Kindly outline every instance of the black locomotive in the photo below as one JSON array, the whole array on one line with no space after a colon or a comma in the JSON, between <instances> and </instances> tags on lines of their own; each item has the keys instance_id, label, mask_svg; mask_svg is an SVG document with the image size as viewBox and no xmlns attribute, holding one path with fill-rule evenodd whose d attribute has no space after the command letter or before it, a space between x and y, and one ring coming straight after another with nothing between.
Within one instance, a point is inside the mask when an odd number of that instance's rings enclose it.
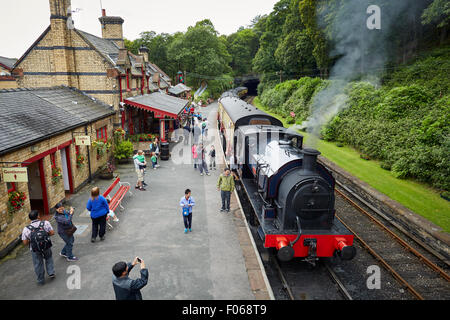
<instances>
[{"instance_id":1,"label":"black locomotive","mask_svg":"<svg viewBox=\"0 0 450 320\"><path fill-rule=\"evenodd\" d=\"M295 257L300 257L312 262L321 257L330 257L337 254L343 259L352 259L356 253L353 243L353 236L335 217L335 180L329 171L316 160L320 152L313 149L303 148L303 136L292 130L284 128L280 121L240 99L246 93L245 88L238 88L223 94L219 101L218 124L225 154L230 165L238 174L257 217L259 223L258 232L266 248L277 248L279 260L288 261Z\"/></svg>"}]
</instances>

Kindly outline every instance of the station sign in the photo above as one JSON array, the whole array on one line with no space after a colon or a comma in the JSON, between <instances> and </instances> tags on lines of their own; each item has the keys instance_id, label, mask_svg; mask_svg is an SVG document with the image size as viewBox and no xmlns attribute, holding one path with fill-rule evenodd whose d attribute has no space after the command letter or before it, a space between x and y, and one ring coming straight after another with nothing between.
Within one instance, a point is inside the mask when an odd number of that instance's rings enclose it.
<instances>
[{"instance_id":1,"label":"station sign","mask_svg":"<svg viewBox=\"0 0 450 320\"><path fill-rule=\"evenodd\" d=\"M28 182L28 177L27 168L25 167L15 167L13 168L4 168L2 169L3 179L4 182Z\"/></svg>"},{"instance_id":2,"label":"station sign","mask_svg":"<svg viewBox=\"0 0 450 320\"><path fill-rule=\"evenodd\" d=\"M75 144L78 146L90 146L91 144L91 137L89 136L79 136L75 137Z\"/></svg>"}]
</instances>

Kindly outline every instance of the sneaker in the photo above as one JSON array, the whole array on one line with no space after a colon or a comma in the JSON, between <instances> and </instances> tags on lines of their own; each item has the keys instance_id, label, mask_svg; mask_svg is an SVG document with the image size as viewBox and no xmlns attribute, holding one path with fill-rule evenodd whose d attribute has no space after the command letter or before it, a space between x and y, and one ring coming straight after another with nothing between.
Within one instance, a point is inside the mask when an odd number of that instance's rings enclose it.
<instances>
[{"instance_id":1,"label":"sneaker","mask_svg":"<svg viewBox=\"0 0 450 320\"><path fill-rule=\"evenodd\" d=\"M80 258L74 256L70 258L67 258L67 261L72 262L78 261L79 259Z\"/></svg>"},{"instance_id":2,"label":"sneaker","mask_svg":"<svg viewBox=\"0 0 450 320\"><path fill-rule=\"evenodd\" d=\"M230 211L230 209L227 209L226 212L229 213Z\"/></svg>"},{"instance_id":3,"label":"sneaker","mask_svg":"<svg viewBox=\"0 0 450 320\"><path fill-rule=\"evenodd\" d=\"M94 243L96 242L96 239L95 238L91 238L91 242Z\"/></svg>"},{"instance_id":4,"label":"sneaker","mask_svg":"<svg viewBox=\"0 0 450 320\"><path fill-rule=\"evenodd\" d=\"M52 274L48 276L52 279L53 279L57 276L54 274Z\"/></svg>"},{"instance_id":5,"label":"sneaker","mask_svg":"<svg viewBox=\"0 0 450 320\"><path fill-rule=\"evenodd\" d=\"M208 173L205 175L209 176L212 174Z\"/></svg>"},{"instance_id":6,"label":"sneaker","mask_svg":"<svg viewBox=\"0 0 450 320\"><path fill-rule=\"evenodd\" d=\"M220 212L224 212L226 210L222 208L221 207Z\"/></svg>"},{"instance_id":7,"label":"sneaker","mask_svg":"<svg viewBox=\"0 0 450 320\"><path fill-rule=\"evenodd\" d=\"M116 222L119 222L120 221L119 218L117 218L112 221Z\"/></svg>"},{"instance_id":8,"label":"sneaker","mask_svg":"<svg viewBox=\"0 0 450 320\"><path fill-rule=\"evenodd\" d=\"M192 232L192 229L189 229L189 232Z\"/></svg>"},{"instance_id":9,"label":"sneaker","mask_svg":"<svg viewBox=\"0 0 450 320\"><path fill-rule=\"evenodd\" d=\"M68 257L60 252L59 255L66 258Z\"/></svg>"},{"instance_id":10,"label":"sneaker","mask_svg":"<svg viewBox=\"0 0 450 320\"><path fill-rule=\"evenodd\" d=\"M139 186L135 186L135 189L139 189Z\"/></svg>"},{"instance_id":11,"label":"sneaker","mask_svg":"<svg viewBox=\"0 0 450 320\"><path fill-rule=\"evenodd\" d=\"M103 237L100 237L101 242L102 241L106 240L105 239L104 235Z\"/></svg>"},{"instance_id":12,"label":"sneaker","mask_svg":"<svg viewBox=\"0 0 450 320\"><path fill-rule=\"evenodd\" d=\"M188 229L185 229L184 231L185 235L188 231Z\"/></svg>"},{"instance_id":13,"label":"sneaker","mask_svg":"<svg viewBox=\"0 0 450 320\"><path fill-rule=\"evenodd\" d=\"M201 173L200 176L203 176L205 174Z\"/></svg>"},{"instance_id":14,"label":"sneaker","mask_svg":"<svg viewBox=\"0 0 450 320\"><path fill-rule=\"evenodd\" d=\"M144 188L139 188L140 191L146 191L146 189Z\"/></svg>"}]
</instances>

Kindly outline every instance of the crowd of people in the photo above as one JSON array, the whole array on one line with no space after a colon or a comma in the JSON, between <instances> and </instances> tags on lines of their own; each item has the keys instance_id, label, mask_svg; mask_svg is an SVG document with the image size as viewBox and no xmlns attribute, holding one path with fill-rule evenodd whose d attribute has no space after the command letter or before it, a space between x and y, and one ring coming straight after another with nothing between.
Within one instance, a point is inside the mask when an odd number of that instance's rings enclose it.
<instances>
[{"instance_id":1,"label":"crowd of people","mask_svg":"<svg viewBox=\"0 0 450 320\"><path fill-rule=\"evenodd\" d=\"M49 221L40 221L38 211L34 210L29 213L30 225L23 229L22 238L24 244L29 246L38 284L42 286L45 282L45 270L50 278L55 278L55 272L52 254L52 243L50 239L55 233ZM112 281L116 299L123 300L136 300L143 299L139 291L148 283L148 271L142 258L137 257L131 262L127 263L122 261L115 264L112 269L113 274ZM193 138L191 151L195 170L199 169L201 177L205 174L211 176L210 170L217 170L216 161L216 151L213 144L208 150L203 143L204 139L208 134L208 126L207 119L200 116L193 123L193 127L187 132L192 132ZM109 207L110 201L100 193L100 188L94 187L91 191L91 195L87 202L86 207L89 212L92 223L91 243L95 243L98 236L101 242L105 240L107 220L111 218L116 222L120 220ZM80 259L72 253L75 240L74 234L77 229L72 220L74 212L74 207L66 209L62 203L58 203L55 207L55 220L57 224L58 234L65 244L58 254L70 262L75 262ZM221 193L222 204L220 212L230 212L230 202L231 194L235 188L235 178L229 168L225 168L224 172L219 177L217 183L217 190ZM193 208L196 204L190 189L186 189L184 195L180 200L179 204L181 208L184 226L184 233L192 233L192 226ZM138 150L133 158L137 179L135 188L141 191L146 191L145 173L147 169L147 162L143 150ZM152 169L155 170L159 167L158 162L158 157L160 153L160 143L157 137L149 146ZM141 277L135 280L129 279L129 273L138 263L141 267Z\"/></svg>"}]
</instances>

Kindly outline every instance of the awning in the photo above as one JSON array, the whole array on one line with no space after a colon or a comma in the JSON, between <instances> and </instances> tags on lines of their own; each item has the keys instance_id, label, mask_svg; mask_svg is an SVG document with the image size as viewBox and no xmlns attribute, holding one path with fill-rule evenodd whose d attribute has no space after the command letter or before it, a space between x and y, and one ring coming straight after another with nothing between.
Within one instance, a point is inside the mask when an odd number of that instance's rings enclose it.
<instances>
[{"instance_id":1,"label":"awning","mask_svg":"<svg viewBox=\"0 0 450 320\"><path fill-rule=\"evenodd\" d=\"M124 100L125 104L139 108L148 111L154 112L156 116L166 116L177 120L179 114L183 111L184 107L189 103L189 101L171 96L160 92L155 92L155 93L137 96L129 98Z\"/></svg>"}]
</instances>

